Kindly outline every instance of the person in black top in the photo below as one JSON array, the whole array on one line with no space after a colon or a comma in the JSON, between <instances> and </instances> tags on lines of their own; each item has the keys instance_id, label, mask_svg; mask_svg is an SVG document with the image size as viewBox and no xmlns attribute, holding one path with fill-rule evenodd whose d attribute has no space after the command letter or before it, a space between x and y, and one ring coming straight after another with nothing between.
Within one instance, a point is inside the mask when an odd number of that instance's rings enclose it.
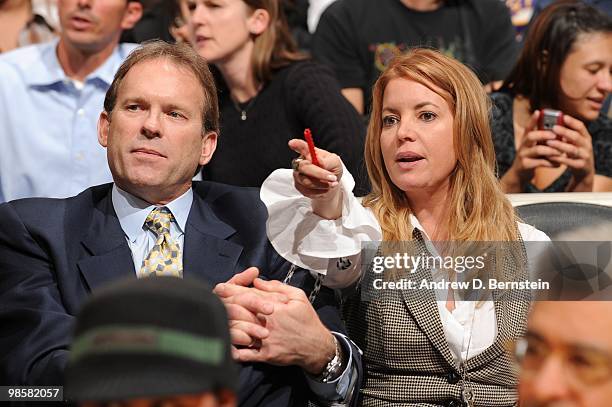
<instances>
[{"instance_id":1,"label":"person in black top","mask_svg":"<svg viewBox=\"0 0 612 407\"><path fill-rule=\"evenodd\" d=\"M576 1L562 1L549 6L537 17L528 33L520 58L499 92L492 95L494 106L492 117L492 128L497 158L498 172L504 191L508 193L529 192L573 192L612 191L612 120L601 113L602 104L612 90L612 18L593 7ZM538 120L545 108L559 110L564 114L563 122L549 130L538 130Z\"/></svg>"},{"instance_id":2,"label":"person in black top","mask_svg":"<svg viewBox=\"0 0 612 407\"><path fill-rule=\"evenodd\" d=\"M395 55L402 54L414 47L433 47L459 60L473 69L484 84L503 80L515 61L518 51L509 11L502 1L494 0L338 0L327 8L321 17L312 41L312 52L316 59L332 67L340 81L345 95L361 113L368 112L373 84Z\"/></svg>"},{"instance_id":3,"label":"person in black top","mask_svg":"<svg viewBox=\"0 0 612 407\"><path fill-rule=\"evenodd\" d=\"M309 60L299 52L291 37L278 0L229 0L221 2L214 0L195 0L191 5L190 25L193 45L200 54L217 68L221 117L221 132L215 157L202 171L203 179L241 186L260 186L272 171L279 168L289 168L291 161L297 155L286 146L290 139L302 136L304 128L311 128L316 145L341 156L348 169L356 174L356 195L364 195L367 191L367 177L363 161L365 126L358 114L342 96L338 85L330 70Z\"/></svg>"}]
</instances>

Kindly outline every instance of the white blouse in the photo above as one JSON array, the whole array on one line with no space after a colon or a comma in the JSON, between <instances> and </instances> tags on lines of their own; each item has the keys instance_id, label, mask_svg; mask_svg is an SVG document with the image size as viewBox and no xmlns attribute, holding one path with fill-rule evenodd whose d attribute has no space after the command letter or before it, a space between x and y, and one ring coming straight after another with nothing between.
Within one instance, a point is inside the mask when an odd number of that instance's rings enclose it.
<instances>
[{"instance_id":1,"label":"white blouse","mask_svg":"<svg viewBox=\"0 0 612 407\"><path fill-rule=\"evenodd\" d=\"M342 217L336 220L323 219L312 212L311 201L294 188L292 169L279 169L273 172L262 185L260 196L268 210L267 232L268 237L276 251L287 260L301 267L324 275L323 284L331 288L345 288L356 282L361 276L360 256L363 242L377 242L382 240L381 228L375 216L369 208L364 208L351 192L355 184L350 173L345 168L340 183L343 193ZM455 301L455 308L452 312L447 309L445 300L439 300L437 304L445 336L452 353L457 362L476 356L492 345L497 334L497 325L493 301ZM544 233L527 224L519 223L518 228L524 241L550 241L549 237ZM435 248L428 243L429 239L416 217L411 215L410 220L413 226L421 231L429 250L435 255ZM535 264L538 253L531 253L527 250L529 265ZM436 281L436 269L432 275Z\"/></svg>"}]
</instances>

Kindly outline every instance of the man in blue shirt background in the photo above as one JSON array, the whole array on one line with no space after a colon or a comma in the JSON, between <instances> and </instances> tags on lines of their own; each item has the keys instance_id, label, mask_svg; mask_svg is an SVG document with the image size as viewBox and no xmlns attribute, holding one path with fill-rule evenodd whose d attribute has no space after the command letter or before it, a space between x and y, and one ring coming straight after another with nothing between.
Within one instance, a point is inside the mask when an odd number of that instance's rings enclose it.
<instances>
[{"instance_id":1,"label":"man in blue shirt background","mask_svg":"<svg viewBox=\"0 0 612 407\"><path fill-rule=\"evenodd\" d=\"M26 197L65 197L73 195L90 186L110 181L111 177L104 149L98 144L96 136L96 123L103 106L104 96L118 67L134 46L130 44L118 44L122 30L131 28L142 16L142 6L137 0L58 0L61 29L60 38L51 42L22 48L0 55L0 156L0 202Z\"/></svg>"}]
</instances>

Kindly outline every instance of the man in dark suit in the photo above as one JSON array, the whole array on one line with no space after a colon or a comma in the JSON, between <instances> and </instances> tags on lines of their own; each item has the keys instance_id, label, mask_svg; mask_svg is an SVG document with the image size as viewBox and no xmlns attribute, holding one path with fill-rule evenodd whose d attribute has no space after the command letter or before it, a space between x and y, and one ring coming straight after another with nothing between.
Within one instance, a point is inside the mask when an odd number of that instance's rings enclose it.
<instances>
[{"instance_id":1,"label":"man in dark suit","mask_svg":"<svg viewBox=\"0 0 612 407\"><path fill-rule=\"evenodd\" d=\"M265 232L266 211L255 190L202 182L192 182L192 176L211 159L215 149L218 131L218 106L213 79L205 62L188 46L155 42L143 46L132 53L119 69L107 94L98 124L98 140L106 149L114 183L90 188L68 199L35 198L13 201L0 207L0 385L61 385L76 311L89 294L110 281L129 276L169 275L201 278L211 284L226 282L248 286L258 274L257 270L244 268L256 266L266 280L287 280L289 265L271 247ZM260 363L242 364L238 396L241 405L304 405L313 395L308 388L317 389L317 396L339 399L327 390L321 391L305 373L315 376L328 372L330 363L337 367L338 340L298 340L299 352L290 359L271 359L275 365ZM330 332L343 332L332 291L322 289L313 304L319 315L297 324L287 323L290 329L311 331L315 338L336 338ZM311 293L316 280L304 270L291 270L291 283ZM359 368L359 353L342 337L343 364ZM234 345L257 348L258 343L234 337ZM234 307L230 312L249 312L246 308ZM274 304L269 304L268 313L274 313Z\"/></svg>"}]
</instances>

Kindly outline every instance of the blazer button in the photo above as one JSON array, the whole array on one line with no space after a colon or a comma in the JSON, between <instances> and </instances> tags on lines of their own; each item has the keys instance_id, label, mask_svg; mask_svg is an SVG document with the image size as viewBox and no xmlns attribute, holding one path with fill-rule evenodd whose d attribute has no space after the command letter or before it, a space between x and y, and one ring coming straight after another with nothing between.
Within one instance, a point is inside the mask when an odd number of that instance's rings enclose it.
<instances>
[{"instance_id":1,"label":"blazer button","mask_svg":"<svg viewBox=\"0 0 612 407\"><path fill-rule=\"evenodd\" d=\"M453 371L447 374L446 377L449 384L455 384L459 382L460 378L461 378L459 374Z\"/></svg>"}]
</instances>

